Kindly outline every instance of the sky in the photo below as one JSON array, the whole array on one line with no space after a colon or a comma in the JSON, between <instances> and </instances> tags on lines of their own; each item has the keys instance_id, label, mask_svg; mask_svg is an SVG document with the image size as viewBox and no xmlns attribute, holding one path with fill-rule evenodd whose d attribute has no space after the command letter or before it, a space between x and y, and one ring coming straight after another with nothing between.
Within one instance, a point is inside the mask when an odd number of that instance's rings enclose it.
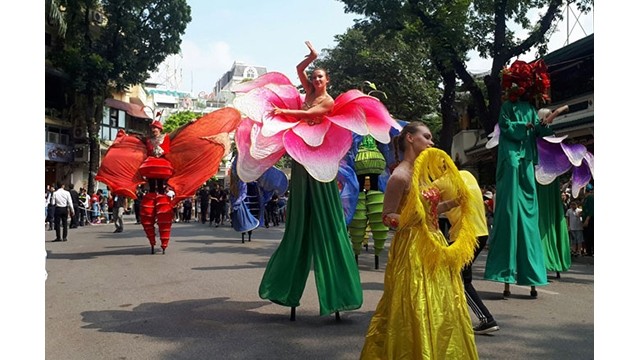
<instances>
[{"instance_id":1,"label":"sky","mask_svg":"<svg viewBox=\"0 0 640 360\"><path fill-rule=\"evenodd\" d=\"M282 72L290 78L294 84L298 82L295 67L308 52L304 42L309 39L317 50L336 47L335 36L345 33L354 23L354 19L362 18L357 14L345 14L343 2L335 0L275 0L269 1L257 0L214 2L207 0L187 0L191 8L192 21L188 24L182 39L181 54L172 56L163 63L152 77L153 81L161 83L172 89L190 92L196 95L202 91L210 93L221 76L230 69L235 61L266 67L268 71ZM569 13L569 27L574 29L569 37L569 43L593 33L593 12L587 15ZM557 24L557 30L549 44L550 51L563 47L567 40L567 21ZM470 72L477 73L489 70L491 59L482 59L473 52L467 65ZM535 51L520 57L527 61L535 59ZM575 25L578 15L580 26ZM537 12L532 10L531 15L536 16Z\"/></svg>"}]
</instances>

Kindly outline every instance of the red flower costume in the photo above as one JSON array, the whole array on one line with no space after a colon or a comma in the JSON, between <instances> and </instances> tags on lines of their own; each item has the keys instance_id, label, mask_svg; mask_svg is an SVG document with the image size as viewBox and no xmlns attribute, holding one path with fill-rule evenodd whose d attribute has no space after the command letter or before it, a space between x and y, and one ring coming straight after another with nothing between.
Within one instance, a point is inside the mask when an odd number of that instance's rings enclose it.
<instances>
[{"instance_id":1,"label":"red flower costume","mask_svg":"<svg viewBox=\"0 0 640 360\"><path fill-rule=\"evenodd\" d=\"M182 199L193 196L198 187L217 172L221 159L229 152L230 143L228 134L236 129L241 120L240 113L232 108L224 108L208 114L179 128L172 132L143 140L136 136L126 134L123 130L119 131L116 139L107 151L95 179L108 185L114 194L124 195L130 198L136 199L136 187L140 184L147 182L151 190L141 199L141 222L151 246L152 254L156 243L154 226L157 221L163 254L168 246L173 215L173 206ZM170 186L177 195L171 200L164 192L164 185ZM161 128L161 124L155 121L152 125Z\"/></svg>"}]
</instances>

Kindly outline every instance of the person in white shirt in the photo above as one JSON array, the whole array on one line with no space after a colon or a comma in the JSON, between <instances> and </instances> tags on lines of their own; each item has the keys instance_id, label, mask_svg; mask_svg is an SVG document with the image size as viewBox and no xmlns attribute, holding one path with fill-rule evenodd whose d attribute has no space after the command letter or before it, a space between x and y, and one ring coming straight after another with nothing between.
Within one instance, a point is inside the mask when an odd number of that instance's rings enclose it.
<instances>
[{"instance_id":1,"label":"person in white shirt","mask_svg":"<svg viewBox=\"0 0 640 360\"><path fill-rule=\"evenodd\" d=\"M74 215L74 211L73 202L70 193L65 189L65 185L61 183L57 183L57 190L53 193L53 197L55 205L54 219L56 235L54 242L67 241L68 225L68 219L69 215L73 217ZM60 228L61 222L63 227L62 238L60 236Z\"/></svg>"},{"instance_id":2,"label":"person in white shirt","mask_svg":"<svg viewBox=\"0 0 640 360\"><path fill-rule=\"evenodd\" d=\"M570 204L570 208L567 210L565 215L567 219L567 223L569 228L569 233L571 240L571 244L573 249L572 254L576 256L581 254L581 250L583 246L583 228L581 218L581 209L578 209L576 201L572 201Z\"/></svg>"}]
</instances>

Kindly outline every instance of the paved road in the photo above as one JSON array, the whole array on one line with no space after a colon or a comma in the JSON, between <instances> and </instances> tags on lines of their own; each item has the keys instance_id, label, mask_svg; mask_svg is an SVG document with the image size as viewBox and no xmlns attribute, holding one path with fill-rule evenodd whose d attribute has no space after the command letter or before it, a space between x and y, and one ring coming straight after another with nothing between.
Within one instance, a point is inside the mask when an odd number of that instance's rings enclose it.
<instances>
[{"instance_id":1,"label":"paved road","mask_svg":"<svg viewBox=\"0 0 640 360\"><path fill-rule=\"evenodd\" d=\"M332 316L320 317L313 275L309 279L294 322L289 321L289 309L260 299L257 290L268 259L276 248L283 233L283 227L255 230L252 242L241 244L240 235L228 226L214 228L198 223L174 224L171 242L166 254L152 254L140 225L134 225L129 216L124 233L112 233L114 225L96 225L70 230L68 242L52 242L55 232L45 231L48 277L45 283L46 309L46 360L129 359L358 359L368 324L382 292L386 253L381 254L380 269L374 269L374 257L371 252L360 255L359 264L364 292L364 303L361 309L342 313L340 323ZM480 280L473 282L502 328L494 335L476 336L480 359L594 359L594 272L593 263L578 262L558 280L550 274L550 285L538 288L539 299L529 299L529 288L512 286L512 298L502 299L502 284ZM475 279L481 278L486 256L484 251L474 266Z\"/></svg>"}]
</instances>

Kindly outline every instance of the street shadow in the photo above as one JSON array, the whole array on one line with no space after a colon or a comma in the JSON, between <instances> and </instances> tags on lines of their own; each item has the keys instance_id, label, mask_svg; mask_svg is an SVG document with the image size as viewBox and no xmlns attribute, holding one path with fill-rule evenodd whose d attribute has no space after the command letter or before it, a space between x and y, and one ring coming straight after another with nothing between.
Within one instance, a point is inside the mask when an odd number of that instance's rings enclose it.
<instances>
[{"instance_id":1,"label":"street shadow","mask_svg":"<svg viewBox=\"0 0 640 360\"><path fill-rule=\"evenodd\" d=\"M114 246L115 250L109 251L90 252L78 253L67 253L55 252L51 250L47 250L47 259L82 260L94 259L99 257L108 256L129 256L150 255L150 247L148 244L145 246L137 246L133 245L127 246ZM157 246L156 252L161 252L158 247Z\"/></svg>"},{"instance_id":2,"label":"street shadow","mask_svg":"<svg viewBox=\"0 0 640 360\"><path fill-rule=\"evenodd\" d=\"M475 336L476 344L478 348L480 359L507 360L518 359L541 360L577 360L594 359L594 328L582 322L551 323L546 325L528 325L525 332L517 325L522 319L522 315L502 316L499 322L501 330L490 335L481 335ZM533 334L540 334L540 336L530 336ZM559 352L558 349L565 349Z\"/></svg>"},{"instance_id":3,"label":"street shadow","mask_svg":"<svg viewBox=\"0 0 640 360\"><path fill-rule=\"evenodd\" d=\"M251 243L247 243L243 244L239 242L233 242L231 246L217 246L220 242L208 240L200 242L198 241L191 240L186 242L197 244L199 243L203 246L196 246L181 248L181 251L186 251L195 253L212 254L221 253L247 255L255 255L259 256L270 257L276 249L269 246L265 248L261 247L251 247ZM176 240L176 242L185 242L180 240ZM221 242L225 244L229 242Z\"/></svg>"},{"instance_id":4,"label":"street shadow","mask_svg":"<svg viewBox=\"0 0 640 360\"><path fill-rule=\"evenodd\" d=\"M368 324L367 314L355 312L341 313L341 320L337 321L333 315L323 316L307 311L298 311L295 322L289 320L289 307L281 307L282 314L265 314L257 311L271 303L267 301L231 301L226 296L218 298L185 300L166 303L145 303L131 309L91 311L81 312L82 320L86 325L81 328L103 332L140 335L170 341L176 344L176 348L162 357L166 359L288 359L296 358L315 359L330 359L347 358L354 350L345 344L361 343ZM126 304L121 307L131 306Z\"/></svg>"},{"instance_id":5,"label":"street shadow","mask_svg":"<svg viewBox=\"0 0 640 360\"><path fill-rule=\"evenodd\" d=\"M361 284L363 291L371 290L378 291L383 291L384 289L384 284L381 282L362 282Z\"/></svg>"},{"instance_id":6,"label":"street shadow","mask_svg":"<svg viewBox=\"0 0 640 360\"><path fill-rule=\"evenodd\" d=\"M201 267L197 267L191 269L193 270L205 271L226 270L242 270L259 268L263 269L266 267L268 260L263 262L250 262L240 265L221 266Z\"/></svg>"}]
</instances>

